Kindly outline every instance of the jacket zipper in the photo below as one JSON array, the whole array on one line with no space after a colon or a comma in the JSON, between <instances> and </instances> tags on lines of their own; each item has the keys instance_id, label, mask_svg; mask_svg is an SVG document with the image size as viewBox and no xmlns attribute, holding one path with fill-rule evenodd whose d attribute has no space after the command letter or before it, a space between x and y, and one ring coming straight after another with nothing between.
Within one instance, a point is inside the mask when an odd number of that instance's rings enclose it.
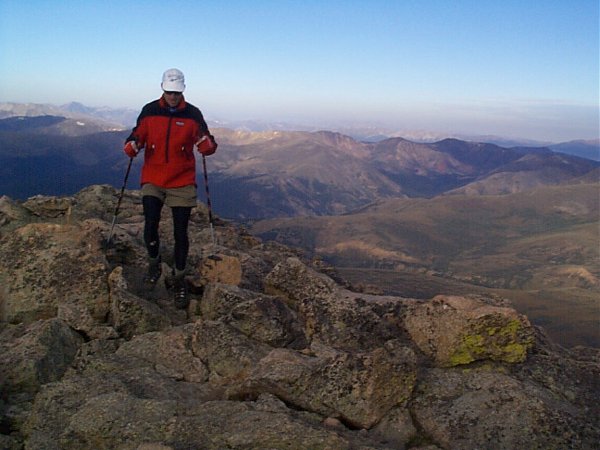
<instances>
[{"instance_id":1,"label":"jacket zipper","mask_svg":"<svg viewBox=\"0 0 600 450\"><path fill-rule=\"evenodd\" d=\"M173 117L171 116L170 116L166 135L166 139L165 156L165 163L168 163L169 161L169 142L171 126L172 121Z\"/></svg>"}]
</instances>

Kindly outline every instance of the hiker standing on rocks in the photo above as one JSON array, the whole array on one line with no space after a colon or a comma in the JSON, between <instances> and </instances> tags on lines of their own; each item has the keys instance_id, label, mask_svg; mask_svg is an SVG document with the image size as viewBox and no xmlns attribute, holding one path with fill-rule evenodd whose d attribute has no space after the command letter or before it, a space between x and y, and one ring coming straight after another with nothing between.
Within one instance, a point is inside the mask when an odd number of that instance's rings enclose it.
<instances>
[{"instance_id":1,"label":"hiker standing on rocks","mask_svg":"<svg viewBox=\"0 0 600 450\"><path fill-rule=\"evenodd\" d=\"M163 203L171 208L174 231L174 265L173 282L175 307L185 309L188 304L187 290L184 278L189 247L188 224L192 209L196 204L196 166L194 149L205 156L213 154L217 148L217 144L211 134L200 110L193 105L185 101L183 94L185 87L184 73L177 69L169 69L163 73L161 86L163 93L159 99L149 103L144 106L130 135L125 141L124 152L133 159L143 148L144 152L144 162L141 173L141 186L144 217L145 218L144 239L149 255L149 266L144 281L154 286L161 275L161 263L159 234L158 230Z\"/></svg>"}]
</instances>

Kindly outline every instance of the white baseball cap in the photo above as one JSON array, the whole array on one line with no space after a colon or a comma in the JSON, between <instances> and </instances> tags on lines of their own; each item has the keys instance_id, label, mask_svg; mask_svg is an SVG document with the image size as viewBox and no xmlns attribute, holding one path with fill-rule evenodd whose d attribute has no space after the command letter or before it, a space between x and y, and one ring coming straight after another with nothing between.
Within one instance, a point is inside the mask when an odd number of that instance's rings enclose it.
<instances>
[{"instance_id":1,"label":"white baseball cap","mask_svg":"<svg viewBox=\"0 0 600 450\"><path fill-rule=\"evenodd\" d=\"M173 68L165 71L163 75L162 80L161 86L164 91L170 91L183 92L185 89L185 81L184 74L180 70Z\"/></svg>"}]
</instances>

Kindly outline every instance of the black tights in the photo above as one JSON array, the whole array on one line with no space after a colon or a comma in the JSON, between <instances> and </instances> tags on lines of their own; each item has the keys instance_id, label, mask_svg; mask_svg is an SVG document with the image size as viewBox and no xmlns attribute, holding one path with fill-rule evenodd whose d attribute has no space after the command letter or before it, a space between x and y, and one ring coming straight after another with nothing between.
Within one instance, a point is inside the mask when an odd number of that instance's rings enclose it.
<instances>
[{"instance_id":1,"label":"black tights","mask_svg":"<svg viewBox=\"0 0 600 450\"><path fill-rule=\"evenodd\" d=\"M142 202L145 220L144 233L144 239L150 258L156 258L159 254L159 225L163 203L159 198L152 196L143 196ZM185 269L189 248L189 242L187 230L192 207L171 207L172 212L175 244L174 251L175 268L181 271Z\"/></svg>"}]
</instances>

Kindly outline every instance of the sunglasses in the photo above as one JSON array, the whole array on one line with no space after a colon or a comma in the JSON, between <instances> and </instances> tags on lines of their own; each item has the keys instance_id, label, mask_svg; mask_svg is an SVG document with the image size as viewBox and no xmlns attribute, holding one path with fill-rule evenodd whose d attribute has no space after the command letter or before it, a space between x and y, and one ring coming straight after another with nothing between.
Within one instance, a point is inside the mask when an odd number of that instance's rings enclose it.
<instances>
[{"instance_id":1,"label":"sunglasses","mask_svg":"<svg viewBox=\"0 0 600 450\"><path fill-rule=\"evenodd\" d=\"M165 96L166 95L173 96L177 96L182 95L182 92L174 91L164 91Z\"/></svg>"}]
</instances>

